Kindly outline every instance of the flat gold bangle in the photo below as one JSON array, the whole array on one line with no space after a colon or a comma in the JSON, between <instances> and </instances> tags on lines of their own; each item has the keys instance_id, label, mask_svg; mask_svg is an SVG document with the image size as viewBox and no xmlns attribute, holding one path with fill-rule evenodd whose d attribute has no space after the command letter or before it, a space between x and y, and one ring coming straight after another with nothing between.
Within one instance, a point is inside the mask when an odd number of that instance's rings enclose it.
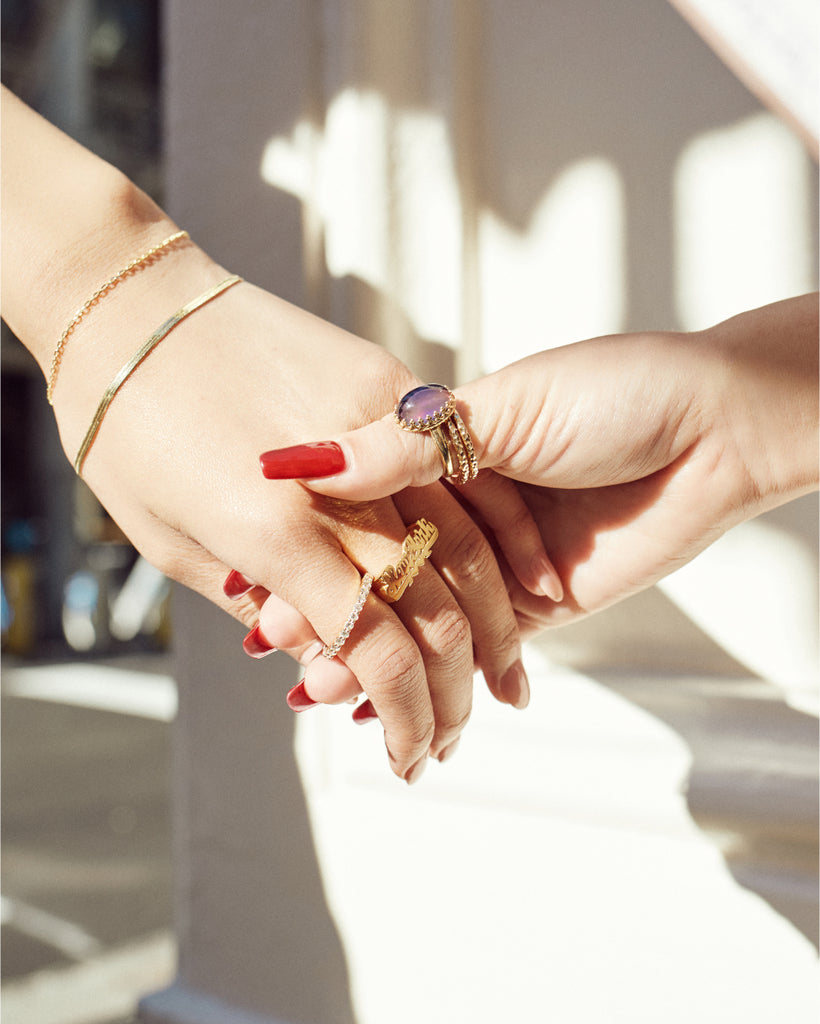
<instances>
[{"instance_id":1,"label":"flat gold bangle","mask_svg":"<svg viewBox=\"0 0 820 1024\"><path fill-rule=\"evenodd\" d=\"M79 309L64 330L56 346L52 357L46 391L48 403L53 406L53 394L68 337L93 306L108 292L127 276L156 259L159 255L183 239L189 237L188 231L180 230L172 234L133 260L105 282Z\"/></svg>"},{"instance_id":2,"label":"flat gold bangle","mask_svg":"<svg viewBox=\"0 0 820 1024\"><path fill-rule=\"evenodd\" d=\"M120 371L105 391L73 464L76 472L81 477L82 467L110 405L119 390L129 377L151 352L178 324L192 313L228 289L242 280L238 275L232 275L211 288L179 310L168 319L155 331L138 351Z\"/></svg>"}]
</instances>

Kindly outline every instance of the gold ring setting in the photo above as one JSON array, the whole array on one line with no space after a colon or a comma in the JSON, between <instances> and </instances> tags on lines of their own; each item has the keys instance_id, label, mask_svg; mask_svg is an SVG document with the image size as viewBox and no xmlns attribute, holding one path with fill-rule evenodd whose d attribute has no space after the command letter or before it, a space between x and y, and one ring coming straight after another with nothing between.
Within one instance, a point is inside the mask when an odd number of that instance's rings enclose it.
<instances>
[{"instance_id":1,"label":"gold ring setting","mask_svg":"<svg viewBox=\"0 0 820 1024\"><path fill-rule=\"evenodd\" d=\"M397 602L412 583L429 557L439 532L434 524L422 518L411 525L403 542L402 553L396 565L387 565L374 582L374 591L387 603L392 604Z\"/></svg>"},{"instance_id":2,"label":"gold ring setting","mask_svg":"<svg viewBox=\"0 0 820 1024\"><path fill-rule=\"evenodd\" d=\"M457 409L455 396L449 388L440 384L426 384L411 390L401 398L395 409L395 418L400 427L411 432L429 432L436 444L444 469L444 477L455 483L465 484L478 475L478 464L470 435Z\"/></svg>"}]
</instances>

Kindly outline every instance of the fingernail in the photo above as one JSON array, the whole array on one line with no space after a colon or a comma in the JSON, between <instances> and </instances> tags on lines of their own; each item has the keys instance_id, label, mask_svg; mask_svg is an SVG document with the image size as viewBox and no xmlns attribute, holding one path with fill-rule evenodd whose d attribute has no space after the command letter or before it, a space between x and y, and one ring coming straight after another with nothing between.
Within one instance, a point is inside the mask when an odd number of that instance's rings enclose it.
<instances>
[{"instance_id":1,"label":"fingernail","mask_svg":"<svg viewBox=\"0 0 820 1024\"><path fill-rule=\"evenodd\" d=\"M428 757L425 755L410 768L404 777L408 785L414 785L422 776L426 768Z\"/></svg>"},{"instance_id":2,"label":"fingernail","mask_svg":"<svg viewBox=\"0 0 820 1024\"><path fill-rule=\"evenodd\" d=\"M460 737L444 748L437 756L438 763L444 763L450 759L455 754L460 742Z\"/></svg>"},{"instance_id":3,"label":"fingernail","mask_svg":"<svg viewBox=\"0 0 820 1024\"><path fill-rule=\"evenodd\" d=\"M370 700L366 700L352 712L352 717L353 721L358 724L365 724L379 718Z\"/></svg>"},{"instance_id":4,"label":"fingernail","mask_svg":"<svg viewBox=\"0 0 820 1024\"><path fill-rule=\"evenodd\" d=\"M530 691L527 677L522 663L519 659L504 673L499 684L502 695L507 702L518 709L523 709L529 704Z\"/></svg>"},{"instance_id":5,"label":"fingernail","mask_svg":"<svg viewBox=\"0 0 820 1024\"><path fill-rule=\"evenodd\" d=\"M336 442L328 441L304 444L269 451L262 454L260 460L263 475L268 479L285 479L318 478L333 475L345 469L346 463L342 449Z\"/></svg>"},{"instance_id":6,"label":"fingernail","mask_svg":"<svg viewBox=\"0 0 820 1024\"><path fill-rule=\"evenodd\" d=\"M286 697L286 701L291 710L298 713L306 710L317 705L318 702L314 701L306 692L304 680L301 681L289 691Z\"/></svg>"},{"instance_id":7,"label":"fingernail","mask_svg":"<svg viewBox=\"0 0 820 1024\"><path fill-rule=\"evenodd\" d=\"M255 584L249 580L236 570L231 570L224 582L223 589L225 595L231 599L236 599L247 593L254 588Z\"/></svg>"},{"instance_id":8,"label":"fingernail","mask_svg":"<svg viewBox=\"0 0 820 1024\"><path fill-rule=\"evenodd\" d=\"M538 578L538 586L544 596L547 596L557 603L560 603L563 599L564 594L563 585L560 578L552 565L548 561L545 565L542 561Z\"/></svg>"},{"instance_id":9,"label":"fingernail","mask_svg":"<svg viewBox=\"0 0 820 1024\"><path fill-rule=\"evenodd\" d=\"M259 624L257 624L245 637L243 641L243 648L248 655L254 658L261 658L276 650L276 648L267 642L261 632Z\"/></svg>"}]
</instances>

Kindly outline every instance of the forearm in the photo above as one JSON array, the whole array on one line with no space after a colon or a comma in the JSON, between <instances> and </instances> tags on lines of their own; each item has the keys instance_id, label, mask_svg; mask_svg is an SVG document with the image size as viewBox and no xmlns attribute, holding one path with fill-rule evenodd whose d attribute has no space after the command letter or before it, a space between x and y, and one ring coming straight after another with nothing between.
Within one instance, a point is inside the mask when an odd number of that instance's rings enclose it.
<instances>
[{"instance_id":1,"label":"forearm","mask_svg":"<svg viewBox=\"0 0 820 1024\"><path fill-rule=\"evenodd\" d=\"M56 340L74 312L108 276L146 244L174 226L153 202L110 165L83 148L24 105L4 88L2 92L2 225L4 249L2 276L2 316L43 367L47 367Z\"/></svg>"}]
</instances>

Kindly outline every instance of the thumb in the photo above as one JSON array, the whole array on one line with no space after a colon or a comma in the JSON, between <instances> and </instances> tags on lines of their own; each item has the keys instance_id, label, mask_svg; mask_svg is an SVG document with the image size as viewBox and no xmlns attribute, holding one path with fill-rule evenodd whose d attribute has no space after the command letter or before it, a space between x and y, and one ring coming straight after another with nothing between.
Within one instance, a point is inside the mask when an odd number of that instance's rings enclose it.
<instances>
[{"instance_id":1,"label":"thumb","mask_svg":"<svg viewBox=\"0 0 820 1024\"><path fill-rule=\"evenodd\" d=\"M408 487L423 486L437 481L443 474L443 465L435 443L428 433L412 433L401 428L392 414L356 430L340 435L333 439L269 451L259 456L263 475L269 479L298 479L314 492L343 499L368 500L389 496Z\"/></svg>"}]
</instances>

